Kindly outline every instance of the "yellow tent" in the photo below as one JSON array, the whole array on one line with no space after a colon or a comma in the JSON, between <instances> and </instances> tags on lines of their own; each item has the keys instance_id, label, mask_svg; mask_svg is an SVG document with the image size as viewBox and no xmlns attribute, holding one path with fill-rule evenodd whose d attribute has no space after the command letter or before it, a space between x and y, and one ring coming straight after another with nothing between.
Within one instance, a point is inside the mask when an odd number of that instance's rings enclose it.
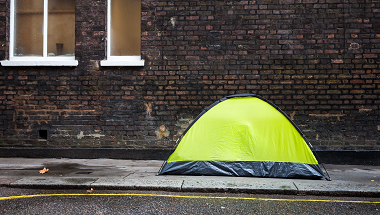
<instances>
[{"instance_id":1,"label":"yellow tent","mask_svg":"<svg viewBox=\"0 0 380 215\"><path fill-rule=\"evenodd\" d=\"M164 165L159 174L211 175L250 176L296 178L326 178L311 150L300 131L284 112L267 100L254 94L240 94L226 97L216 102L198 116L185 132L183 137L174 151Z\"/></svg>"}]
</instances>

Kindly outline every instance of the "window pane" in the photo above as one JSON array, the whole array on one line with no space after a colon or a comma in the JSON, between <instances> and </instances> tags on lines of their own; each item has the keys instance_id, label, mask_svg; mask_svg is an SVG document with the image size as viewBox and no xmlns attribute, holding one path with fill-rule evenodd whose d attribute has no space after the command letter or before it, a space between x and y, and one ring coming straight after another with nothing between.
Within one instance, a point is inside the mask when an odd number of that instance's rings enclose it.
<instances>
[{"instance_id":1,"label":"window pane","mask_svg":"<svg viewBox=\"0 0 380 215\"><path fill-rule=\"evenodd\" d=\"M47 48L48 56L74 55L75 43L75 0L48 0L48 35Z\"/></svg>"},{"instance_id":2,"label":"window pane","mask_svg":"<svg viewBox=\"0 0 380 215\"><path fill-rule=\"evenodd\" d=\"M140 35L141 30L140 26L141 20L141 0L112 0L111 3L111 52L111 56L123 56L140 55Z\"/></svg>"},{"instance_id":3,"label":"window pane","mask_svg":"<svg viewBox=\"0 0 380 215\"><path fill-rule=\"evenodd\" d=\"M14 56L43 56L43 14L44 0L15 0L15 37Z\"/></svg>"}]
</instances>

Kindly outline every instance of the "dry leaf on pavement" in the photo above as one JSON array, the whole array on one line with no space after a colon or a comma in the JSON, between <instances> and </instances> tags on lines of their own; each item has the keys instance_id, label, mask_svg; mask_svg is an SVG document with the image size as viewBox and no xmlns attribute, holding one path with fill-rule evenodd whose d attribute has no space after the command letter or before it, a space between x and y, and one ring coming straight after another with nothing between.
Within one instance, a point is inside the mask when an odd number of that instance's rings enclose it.
<instances>
[{"instance_id":1,"label":"dry leaf on pavement","mask_svg":"<svg viewBox=\"0 0 380 215\"><path fill-rule=\"evenodd\" d=\"M48 170L45 166L44 169L40 170L39 173L42 174L46 173L50 170L49 169Z\"/></svg>"}]
</instances>

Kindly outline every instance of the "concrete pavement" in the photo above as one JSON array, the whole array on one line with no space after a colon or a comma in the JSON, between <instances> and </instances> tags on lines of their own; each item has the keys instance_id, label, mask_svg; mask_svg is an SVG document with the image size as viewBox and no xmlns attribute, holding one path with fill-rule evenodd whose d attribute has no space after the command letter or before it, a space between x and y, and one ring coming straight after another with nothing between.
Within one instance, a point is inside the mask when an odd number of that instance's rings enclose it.
<instances>
[{"instance_id":1,"label":"concrete pavement","mask_svg":"<svg viewBox=\"0 0 380 215\"><path fill-rule=\"evenodd\" d=\"M88 189L93 188L94 190L107 189L176 191L187 192L225 192L259 194L317 195L340 196L380 197L380 166L340 165L324 164L333 181L323 180L292 179L245 177L203 176L190 176L168 175L156 176L163 162L156 160L127 160L105 159L43 159L21 158L0 158L0 186L19 188L66 189ZM39 173L45 166L50 172L43 174Z\"/></svg>"}]
</instances>

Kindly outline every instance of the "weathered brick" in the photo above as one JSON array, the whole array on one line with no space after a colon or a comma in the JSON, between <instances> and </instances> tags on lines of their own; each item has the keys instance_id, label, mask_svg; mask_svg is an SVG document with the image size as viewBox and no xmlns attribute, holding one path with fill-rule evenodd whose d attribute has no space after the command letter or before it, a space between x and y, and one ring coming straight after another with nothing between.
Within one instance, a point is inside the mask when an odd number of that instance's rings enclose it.
<instances>
[{"instance_id":1,"label":"weathered brick","mask_svg":"<svg viewBox=\"0 0 380 215\"><path fill-rule=\"evenodd\" d=\"M295 118L308 130L307 137L312 140L318 133L322 139L313 141L319 148L332 149L356 149L369 146L379 150L379 140L374 144L370 137L379 136L379 130L373 131L374 125L368 125L379 119L375 110L380 104L378 75L380 71L378 59L380 51L377 14L379 5L372 2L345 2L334 0L319 1L315 0L243 1L154 1L142 0L141 25L141 56L145 61L145 67L99 67L100 61L106 59L106 0L92 1L76 1L76 15L75 56L79 63L78 67L56 68L42 67L0 67L0 148L3 140L13 139L38 141L37 131L44 123L55 135L48 139L50 147L134 147L138 148L163 147L172 147L175 141L177 118L181 115L191 113L195 115L218 99L230 94L243 93L255 93L265 96L289 113L297 111ZM9 4L0 4L1 17L0 36L3 45L0 49L0 59L9 59ZM88 136L80 140L76 138L82 130L87 136L96 130L106 136L99 138L99 144ZM163 123L170 134L160 139L155 133ZM362 106L370 106L374 111L363 112ZM116 142L124 143L120 145L111 145ZM312 113L318 115L310 119Z\"/></svg>"}]
</instances>

